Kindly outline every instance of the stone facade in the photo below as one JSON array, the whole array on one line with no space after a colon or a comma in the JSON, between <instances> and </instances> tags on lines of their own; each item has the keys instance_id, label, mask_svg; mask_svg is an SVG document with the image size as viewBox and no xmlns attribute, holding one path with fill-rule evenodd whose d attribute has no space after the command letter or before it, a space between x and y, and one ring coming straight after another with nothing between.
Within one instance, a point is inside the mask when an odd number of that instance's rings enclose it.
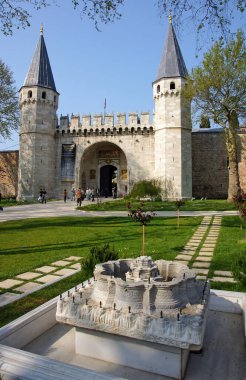
<instances>
[{"instance_id":1,"label":"stone facade","mask_svg":"<svg viewBox=\"0 0 246 380\"><path fill-rule=\"evenodd\" d=\"M4 198L14 198L17 196L18 176L18 170L19 152L17 151L5 151L7 152L2 151L1 153L0 151L0 192Z\"/></svg>"},{"instance_id":2,"label":"stone facade","mask_svg":"<svg viewBox=\"0 0 246 380\"><path fill-rule=\"evenodd\" d=\"M150 113L110 114L83 115L61 116L58 121L57 114L59 95L56 88L42 32L29 71L20 92L20 140L18 186L18 199L36 199L41 188L45 188L48 198L61 198L65 189L70 190L77 187L99 189L102 195L111 196L114 189L120 197L128 193L137 181L154 179L159 180L162 188L162 195L164 199L200 197L219 198L226 198L228 185L227 161L223 133L212 129L192 133L191 124L190 106L182 95L182 90L185 85L187 71L171 22L156 79L153 83L154 112L152 122ZM241 149L239 156L240 185L245 189L245 131L239 134Z\"/></svg>"}]
</instances>

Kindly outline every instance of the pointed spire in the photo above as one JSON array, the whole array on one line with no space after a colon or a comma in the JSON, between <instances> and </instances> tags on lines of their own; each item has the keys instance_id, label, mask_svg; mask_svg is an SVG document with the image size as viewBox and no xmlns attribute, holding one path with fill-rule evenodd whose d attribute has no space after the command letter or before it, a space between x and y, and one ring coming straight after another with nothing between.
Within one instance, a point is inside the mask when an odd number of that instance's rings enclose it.
<instances>
[{"instance_id":1,"label":"pointed spire","mask_svg":"<svg viewBox=\"0 0 246 380\"><path fill-rule=\"evenodd\" d=\"M187 77L187 71L183 57L174 31L172 23L172 17L173 16L169 15L169 25L168 34L165 43L159 67L157 76L157 80L162 78L181 77Z\"/></svg>"},{"instance_id":2,"label":"pointed spire","mask_svg":"<svg viewBox=\"0 0 246 380\"><path fill-rule=\"evenodd\" d=\"M41 23L40 32L40 36L29 70L23 85L25 87L33 86L37 86L46 87L56 91L56 88L51 68L47 51L43 35L43 26Z\"/></svg>"}]
</instances>

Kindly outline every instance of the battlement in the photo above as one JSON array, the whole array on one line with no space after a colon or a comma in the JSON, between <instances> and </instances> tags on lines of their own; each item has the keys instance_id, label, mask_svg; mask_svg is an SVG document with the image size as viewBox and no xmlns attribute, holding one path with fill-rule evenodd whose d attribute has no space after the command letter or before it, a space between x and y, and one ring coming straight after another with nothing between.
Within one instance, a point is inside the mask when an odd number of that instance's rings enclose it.
<instances>
[{"instance_id":1,"label":"battlement","mask_svg":"<svg viewBox=\"0 0 246 380\"><path fill-rule=\"evenodd\" d=\"M80 115L71 115L71 119L67 114L66 116L60 115L60 123L57 128L57 133L68 133L82 135L87 135L122 134L130 134L134 133L141 134L146 134L153 133L153 128L150 124L150 112L143 112L139 115L135 112L131 112L128 116L128 124L126 121L126 113L117 113L116 116L112 113L111 114L107 113L105 115L101 114L94 114L93 119L91 114L84 115L83 114L81 118Z\"/></svg>"}]
</instances>

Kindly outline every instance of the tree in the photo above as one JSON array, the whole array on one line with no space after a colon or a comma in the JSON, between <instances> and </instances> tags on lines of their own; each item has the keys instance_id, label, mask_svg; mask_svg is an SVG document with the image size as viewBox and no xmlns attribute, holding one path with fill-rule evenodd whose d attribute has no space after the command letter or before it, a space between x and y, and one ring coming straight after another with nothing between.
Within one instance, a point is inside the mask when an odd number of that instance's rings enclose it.
<instances>
[{"instance_id":1,"label":"tree","mask_svg":"<svg viewBox=\"0 0 246 380\"><path fill-rule=\"evenodd\" d=\"M31 7L38 10L53 4L58 5L60 1L56 0L0 0L0 30L5 35L12 35L15 28L25 28L30 26L31 11ZM76 10L78 9L82 18L87 17L94 22L97 29L100 22L106 24L120 18L119 7L124 4L124 0L71 0L71 4Z\"/></svg>"},{"instance_id":2,"label":"tree","mask_svg":"<svg viewBox=\"0 0 246 380\"><path fill-rule=\"evenodd\" d=\"M206 115L202 114L201 117L200 124L200 128L206 128L206 129L211 127L209 118Z\"/></svg>"},{"instance_id":3,"label":"tree","mask_svg":"<svg viewBox=\"0 0 246 380\"><path fill-rule=\"evenodd\" d=\"M217 124L225 129L225 140L227 149L229 164L229 179L228 200L233 202L233 197L237 195L239 188L238 161L237 131L239 127L239 120L245 118L246 91L245 80L245 65L246 53L244 41L244 35L242 31L238 31L235 39L232 39L226 44L222 39L215 43L211 48L204 56L202 63L197 68L193 69L191 74L187 81L187 85L184 91L185 96L193 100L193 110L195 115L205 114Z\"/></svg>"},{"instance_id":4,"label":"tree","mask_svg":"<svg viewBox=\"0 0 246 380\"><path fill-rule=\"evenodd\" d=\"M224 35L228 34L232 20L245 11L246 7L245 0L212 0L214 1L200 0L199 2L192 0L153 0L153 5L157 4L161 17L164 13L166 16L171 13L173 16L173 21L176 29L179 25L187 27L187 24L194 26L199 35L204 30L211 32L211 39L216 34ZM31 16L30 5L35 9L39 9L50 5L62 3L57 0L0 0L0 30L7 35L12 35L14 28L25 28L30 26L30 18ZM87 17L93 21L96 27L101 22L106 24L120 18L121 16L119 9L125 4L125 0L71 0L71 5L81 13L82 18Z\"/></svg>"},{"instance_id":5,"label":"tree","mask_svg":"<svg viewBox=\"0 0 246 380\"><path fill-rule=\"evenodd\" d=\"M9 137L12 130L17 130L19 123L19 118L18 99L16 95L16 90L14 86L14 81L12 75L12 73L6 64L0 59L0 136L4 138L4 139Z\"/></svg>"},{"instance_id":6,"label":"tree","mask_svg":"<svg viewBox=\"0 0 246 380\"><path fill-rule=\"evenodd\" d=\"M209 33L210 40L213 41L215 36L221 36L225 37L230 35L230 27L233 19L237 19L240 14L242 15L246 8L246 0L202 0L198 1L190 0L158 0L158 6L161 14L173 14L173 23L176 29L183 26L185 28L191 24L199 36L201 35L203 31Z\"/></svg>"}]
</instances>

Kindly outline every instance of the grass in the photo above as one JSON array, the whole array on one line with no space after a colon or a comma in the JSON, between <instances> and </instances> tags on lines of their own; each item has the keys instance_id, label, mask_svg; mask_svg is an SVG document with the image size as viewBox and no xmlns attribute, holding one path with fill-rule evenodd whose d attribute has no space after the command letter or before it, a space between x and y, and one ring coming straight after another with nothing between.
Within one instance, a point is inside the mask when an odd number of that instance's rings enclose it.
<instances>
[{"instance_id":1,"label":"grass","mask_svg":"<svg viewBox=\"0 0 246 380\"><path fill-rule=\"evenodd\" d=\"M210 267L209 276L211 276L215 270L231 271L234 262L237 257L241 254L246 255L246 248L245 229L240 229L241 223L239 217L235 216L226 216L222 218L222 222L221 229L218 241L216 245L214 253L212 262ZM234 284L224 283L224 284L212 282L212 287L216 289L222 289L236 291L241 291L246 292L246 286L242 286L240 283Z\"/></svg>"},{"instance_id":2,"label":"grass","mask_svg":"<svg viewBox=\"0 0 246 380\"><path fill-rule=\"evenodd\" d=\"M232 203L226 201L228 200L212 200L190 200L186 201L185 205L181 207L181 211L218 211L235 210L235 205ZM120 199L118 200L105 202L97 204L97 201L93 204L86 205L86 201L83 202L83 207L80 207L79 209L91 211L127 211L127 203L131 200L125 199ZM174 202L166 201L145 201L145 207L149 209L153 209L155 211L176 211L176 208ZM138 207L140 203L139 201L130 201L134 208Z\"/></svg>"},{"instance_id":3,"label":"grass","mask_svg":"<svg viewBox=\"0 0 246 380\"><path fill-rule=\"evenodd\" d=\"M87 217L89 218L60 217L55 218L19 220L1 223L0 228L1 247L0 252L0 280L10 278L27 271L31 271L40 266L49 265L54 261L73 255L81 257L88 254L92 246L110 243L118 251L121 258L139 256L141 252L142 228L140 224L134 222L129 218L117 218L113 217L101 218ZM156 218L145 228L146 233L145 238L146 242L145 249L146 255L151 255L153 259L163 259L172 260L181 250L194 233L201 221L201 217L180 218L180 228L177 228L177 218ZM245 231L240 229L240 219L236 217L223 217L221 232L208 276L213 276L213 270L231 270L231 266L236 256L241 252L246 253L246 244L244 238ZM83 281L82 271L68 278L28 296L21 300L1 308L0 319L0 326L4 325ZM236 291L246 291L245 287L240 284L213 283L212 288L217 289L224 289Z\"/></svg>"},{"instance_id":4,"label":"grass","mask_svg":"<svg viewBox=\"0 0 246 380\"><path fill-rule=\"evenodd\" d=\"M19 220L0 224L1 243L0 256L0 280L11 278L21 273L33 270L39 266L48 265L55 260L62 259L71 255L80 256L87 255L91 247L104 244L109 242L119 253L119 257L136 257L141 254L142 226L127 218L85 218L63 217L57 218ZM191 237L201 221L201 217L194 218L180 218L180 229L176 228L176 218L155 218L146 228L146 239L145 252L154 258L173 259ZM4 325L85 280L81 272L57 283L1 308L0 319L0 326Z\"/></svg>"},{"instance_id":5,"label":"grass","mask_svg":"<svg viewBox=\"0 0 246 380\"><path fill-rule=\"evenodd\" d=\"M40 266L49 265L54 261L59 260L72 255L79 256L87 255L91 247L108 243L114 246L119 253L121 257L135 257L140 255L141 251L141 247L142 229L141 225L134 222L129 218L116 218L112 217L106 218L82 217L78 218L70 217L62 217L60 218L49 218L20 220L8 222L0 224L1 243L0 254L0 281L34 269ZM150 255L154 258L173 259L182 248L193 233L201 221L200 217L195 218L180 218L180 228L176 229L176 218L155 218L146 228L145 238L146 242L145 248L146 254Z\"/></svg>"}]
</instances>

